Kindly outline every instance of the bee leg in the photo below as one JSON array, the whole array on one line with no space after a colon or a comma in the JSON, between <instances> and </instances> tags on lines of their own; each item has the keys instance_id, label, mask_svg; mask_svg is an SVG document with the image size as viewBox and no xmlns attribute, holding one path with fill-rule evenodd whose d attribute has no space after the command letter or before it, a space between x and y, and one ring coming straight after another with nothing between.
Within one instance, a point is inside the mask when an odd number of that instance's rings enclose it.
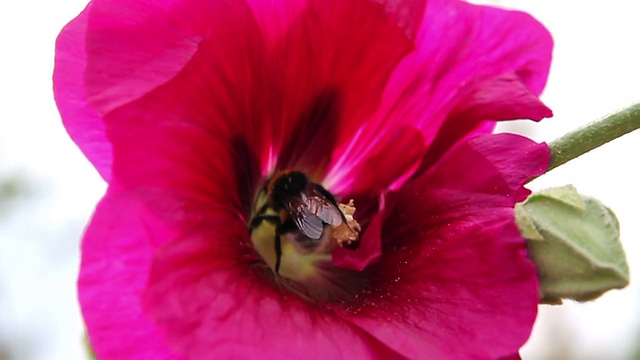
<instances>
[{"instance_id":1,"label":"bee leg","mask_svg":"<svg viewBox=\"0 0 640 360\"><path fill-rule=\"evenodd\" d=\"M281 237L286 234L291 232L295 229L297 229L295 223L291 219L287 219L287 220L276 225L275 238L275 249L276 257L275 270L276 274L279 274L279 269L281 264L282 252L282 242Z\"/></svg>"},{"instance_id":2,"label":"bee leg","mask_svg":"<svg viewBox=\"0 0 640 360\"><path fill-rule=\"evenodd\" d=\"M282 252L281 236L276 231L275 240L275 252L276 256L275 271L276 274L279 274L279 270L281 262Z\"/></svg>"}]
</instances>

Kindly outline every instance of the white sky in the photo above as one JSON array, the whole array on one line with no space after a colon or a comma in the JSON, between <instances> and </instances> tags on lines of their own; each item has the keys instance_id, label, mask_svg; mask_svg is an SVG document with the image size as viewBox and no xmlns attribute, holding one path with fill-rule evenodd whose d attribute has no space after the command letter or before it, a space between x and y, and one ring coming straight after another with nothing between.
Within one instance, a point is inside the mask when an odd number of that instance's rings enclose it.
<instances>
[{"instance_id":1,"label":"white sky","mask_svg":"<svg viewBox=\"0 0 640 360\"><path fill-rule=\"evenodd\" d=\"M52 98L51 78L55 37L63 25L82 10L86 0L34 0L30 1L3 1L0 5L0 176L22 176L26 181L27 195L14 201L11 212L0 210L0 348L8 349L16 359L83 359L82 339L82 323L75 298L75 279L77 274L79 238L83 227L104 189L104 185L91 166L68 138L62 126ZM535 15L550 29L555 38L556 48L550 80L543 99L554 111L555 117L540 124L528 123L507 129L524 129L537 140L550 141L578 126L618 108L640 101L639 3L634 0L587 1L517 0L491 1L485 1L523 9ZM558 307L543 306L532 338L522 354L527 359L542 359L549 356L551 350L566 349L579 358L621 359L629 348L640 340L640 286L634 280L640 275L640 224L637 207L638 199L640 136L640 131L616 141L537 180L532 186L537 188L574 183L581 192L598 198L616 211L622 226L622 239L627 251L632 274L632 284L624 290L611 292L593 303Z\"/></svg>"}]
</instances>

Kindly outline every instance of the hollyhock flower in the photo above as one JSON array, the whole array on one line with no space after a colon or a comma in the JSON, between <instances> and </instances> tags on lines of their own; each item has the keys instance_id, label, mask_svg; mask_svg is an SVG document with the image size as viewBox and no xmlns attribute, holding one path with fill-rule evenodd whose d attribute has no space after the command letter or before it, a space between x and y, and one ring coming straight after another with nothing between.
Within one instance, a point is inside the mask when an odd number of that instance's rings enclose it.
<instances>
[{"instance_id":1,"label":"hollyhock flower","mask_svg":"<svg viewBox=\"0 0 640 360\"><path fill-rule=\"evenodd\" d=\"M552 42L546 29L526 14L448 0L290 0L158 0L154 1L94 0L62 32L58 40L54 81L56 100L69 133L110 186L83 236L79 296L91 344L99 358L181 359L264 357L269 358L496 358L515 354L529 336L539 299L536 273L514 221L513 205L525 197L524 181L545 171L548 160L547 147L516 135L490 135L496 121L523 118L538 120L552 114L537 98L547 78ZM273 186L264 185L279 171L300 171L344 204L354 199L357 245L350 248L330 245L301 249L299 228L276 234L276 226L287 213L273 209ZM337 235L325 224L321 234ZM273 216L261 222L260 214Z\"/></svg>"}]
</instances>

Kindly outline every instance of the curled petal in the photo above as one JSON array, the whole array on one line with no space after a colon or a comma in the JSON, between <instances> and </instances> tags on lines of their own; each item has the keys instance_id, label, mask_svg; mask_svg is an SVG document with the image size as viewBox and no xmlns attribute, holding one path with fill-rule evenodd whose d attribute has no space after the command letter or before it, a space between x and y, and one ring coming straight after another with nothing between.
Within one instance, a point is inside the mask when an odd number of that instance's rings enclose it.
<instances>
[{"instance_id":1,"label":"curled petal","mask_svg":"<svg viewBox=\"0 0 640 360\"><path fill-rule=\"evenodd\" d=\"M465 100L457 104L447 117L447 120L440 129L436 138L429 148L420 166L419 173L433 165L453 144L483 133L490 133L493 129L495 124L494 120L533 119L537 121L543 118L552 116L551 110L542 103L539 99L522 81L516 74L503 74L492 78L481 81L474 80L461 91Z\"/></svg>"},{"instance_id":2,"label":"curled petal","mask_svg":"<svg viewBox=\"0 0 640 360\"><path fill-rule=\"evenodd\" d=\"M542 119L553 115L550 109L541 102L536 94L531 91L515 73L502 74L479 82L475 81L465 87L464 101L459 103L449 114L449 118L461 121L476 123L485 120L501 120L530 119L538 121Z\"/></svg>"},{"instance_id":3,"label":"curled petal","mask_svg":"<svg viewBox=\"0 0 640 360\"><path fill-rule=\"evenodd\" d=\"M455 1L435 0L429 2L423 26L418 38L418 48L411 58L407 58L395 72L385 95L393 105L393 111L389 113L395 119L415 123L433 137L452 109L470 101L477 102L472 95L478 98L476 89L484 89L481 93L488 98L487 92L495 92L496 86L487 84L501 84L496 80L507 78L514 82L519 81L534 95L539 95L547 79L553 42L547 30L528 14ZM500 100L496 95L489 98L503 103L510 100L518 102L518 98L501 91L500 96L508 96ZM540 115L523 113L519 117ZM440 40L446 38L446 43Z\"/></svg>"}]
</instances>

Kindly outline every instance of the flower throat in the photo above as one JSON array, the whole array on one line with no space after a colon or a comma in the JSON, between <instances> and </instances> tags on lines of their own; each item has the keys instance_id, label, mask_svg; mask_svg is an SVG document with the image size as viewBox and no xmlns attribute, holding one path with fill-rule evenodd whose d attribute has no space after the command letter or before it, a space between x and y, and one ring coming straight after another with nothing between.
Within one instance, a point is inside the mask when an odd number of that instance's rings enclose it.
<instances>
[{"instance_id":1,"label":"flower throat","mask_svg":"<svg viewBox=\"0 0 640 360\"><path fill-rule=\"evenodd\" d=\"M339 204L333 195L319 184L311 182L304 173L297 171L279 172L268 179L256 197L249 227L252 241L256 249L268 265L277 275L294 280L304 280L313 275L318 261L331 261L331 252L337 247L355 248L358 244L358 239L361 227L353 217L355 210L353 200L346 204Z\"/></svg>"}]
</instances>

